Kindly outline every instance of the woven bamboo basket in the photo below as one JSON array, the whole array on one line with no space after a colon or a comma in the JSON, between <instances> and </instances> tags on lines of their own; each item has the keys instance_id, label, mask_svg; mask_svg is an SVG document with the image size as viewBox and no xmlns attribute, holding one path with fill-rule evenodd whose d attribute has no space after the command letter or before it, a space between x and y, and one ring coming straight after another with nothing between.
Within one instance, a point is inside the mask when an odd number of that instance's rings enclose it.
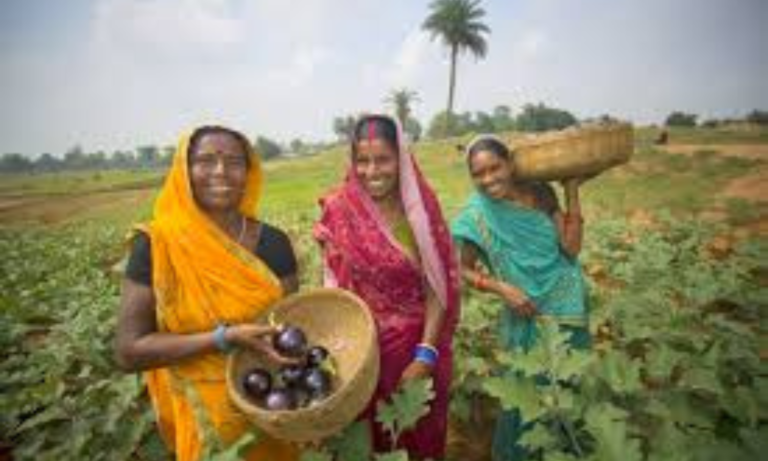
<instances>
[{"instance_id":1,"label":"woven bamboo basket","mask_svg":"<svg viewBox=\"0 0 768 461\"><path fill-rule=\"evenodd\" d=\"M592 176L612 167L625 163L630 159L633 151L633 127L628 123L611 123L609 124L587 125L555 132L529 136L509 141L511 149L514 153L514 160L517 176L524 179L532 179L550 181L582 176Z\"/></svg>"},{"instance_id":2,"label":"woven bamboo basket","mask_svg":"<svg viewBox=\"0 0 768 461\"><path fill-rule=\"evenodd\" d=\"M316 441L337 433L356 418L368 403L375 390L379 373L379 354L377 334L374 321L365 303L352 293L339 289L319 288L288 296L271 307L258 321L264 324L272 311L277 323L287 323L303 328L310 344L323 346L328 349L335 362L336 373L333 384L333 393L326 398L308 407L283 411L273 411L260 407L247 397L243 388L243 378L245 373L257 366L270 369L271 365L262 361L260 356L250 351L242 349L235 352L229 358L227 372L227 385L231 400L254 424L276 438L297 442Z\"/></svg>"}]
</instances>

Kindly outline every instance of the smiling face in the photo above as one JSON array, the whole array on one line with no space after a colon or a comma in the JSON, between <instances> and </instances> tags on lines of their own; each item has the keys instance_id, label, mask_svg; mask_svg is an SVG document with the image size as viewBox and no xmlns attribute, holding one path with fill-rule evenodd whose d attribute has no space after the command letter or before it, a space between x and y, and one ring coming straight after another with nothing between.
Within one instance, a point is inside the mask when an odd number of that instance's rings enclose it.
<instances>
[{"instance_id":1,"label":"smiling face","mask_svg":"<svg viewBox=\"0 0 768 461\"><path fill-rule=\"evenodd\" d=\"M355 145L354 165L356 173L363 187L374 200L382 200L388 198L397 191L399 166L397 150L393 145L384 139L375 138L358 141Z\"/></svg>"},{"instance_id":2,"label":"smiling face","mask_svg":"<svg viewBox=\"0 0 768 461\"><path fill-rule=\"evenodd\" d=\"M513 168L507 159L489 150L479 150L471 154L469 161L469 168L473 183L479 191L492 198L498 200L505 198L509 193L514 172Z\"/></svg>"},{"instance_id":3,"label":"smiling face","mask_svg":"<svg viewBox=\"0 0 768 461\"><path fill-rule=\"evenodd\" d=\"M239 139L231 133L215 131L202 134L190 148L189 162L190 180L194 196L199 206L206 211L218 213L236 210L244 194L248 169L247 152Z\"/></svg>"}]
</instances>

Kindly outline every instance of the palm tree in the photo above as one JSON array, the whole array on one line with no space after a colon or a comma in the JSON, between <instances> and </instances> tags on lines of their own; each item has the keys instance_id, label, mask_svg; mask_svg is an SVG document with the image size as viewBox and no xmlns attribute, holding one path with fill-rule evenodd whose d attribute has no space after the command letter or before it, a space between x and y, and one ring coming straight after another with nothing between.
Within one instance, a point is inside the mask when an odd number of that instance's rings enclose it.
<instances>
[{"instance_id":1,"label":"palm tree","mask_svg":"<svg viewBox=\"0 0 768 461\"><path fill-rule=\"evenodd\" d=\"M385 98L385 102L391 104L394 111L401 124L401 126L406 127L407 122L410 117L412 111L411 108L413 103L419 100L418 94L414 91L404 88L392 90L389 95Z\"/></svg>"},{"instance_id":2,"label":"palm tree","mask_svg":"<svg viewBox=\"0 0 768 461\"><path fill-rule=\"evenodd\" d=\"M484 58L487 52L487 44L484 34L490 34L490 28L479 20L485 16L485 11L479 7L480 0L434 0L430 5L431 12L422 25L422 29L430 32L433 40L439 38L445 46L449 48L451 60L449 90L447 112L450 119L453 112L453 107L456 73L456 63L459 53L468 51L478 58Z\"/></svg>"}]
</instances>

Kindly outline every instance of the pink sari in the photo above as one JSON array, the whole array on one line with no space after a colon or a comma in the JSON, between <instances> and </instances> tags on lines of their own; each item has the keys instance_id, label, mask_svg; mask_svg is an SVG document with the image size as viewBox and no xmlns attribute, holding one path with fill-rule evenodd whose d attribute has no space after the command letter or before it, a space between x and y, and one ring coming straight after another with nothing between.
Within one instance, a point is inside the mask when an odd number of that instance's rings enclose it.
<instances>
[{"instance_id":1,"label":"pink sari","mask_svg":"<svg viewBox=\"0 0 768 461\"><path fill-rule=\"evenodd\" d=\"M392 234L374 203L363 188L351 166L343 184L320 200L322 216L315 226L315 237L323 248L326 285L341 287L354 292L367 302L377 323L381 356L381 371L377 390L363 416L371 421L374 438L374 448L379 452L393 449L391 441L374 418L376 403L396 390L402 371L412 362L415 347L421 340L425 322L427 283L431 287L445 312L442 329L438 340L439 360L433 374L436 397L431 403L430 413L419 422L416 428L400 436L399 446L418 458L442 458L445 452L450 381L452 374L452 340L459 314L458 271L450 235L435 195L422 176L411 154L406 150L400 133L399 185L405 211L418 247L419 262L411 259Z\"/></svg>"}]
</instances>

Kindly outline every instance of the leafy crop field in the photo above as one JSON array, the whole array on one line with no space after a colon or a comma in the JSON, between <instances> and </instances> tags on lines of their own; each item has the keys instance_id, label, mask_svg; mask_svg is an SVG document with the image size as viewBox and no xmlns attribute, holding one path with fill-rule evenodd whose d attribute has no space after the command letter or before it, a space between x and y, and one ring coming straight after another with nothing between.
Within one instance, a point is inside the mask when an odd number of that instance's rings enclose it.
<instances>
[{"instance_id":1,"label":"leafy crop field","mask_svg":"<svg viewBox=\"0 0 768 461\"><path fill-rule=\"evenodd\" d=\"M532 428L523 441L540 460L754 460L768 450L768 349L765 320L768 303L768 191L768 131L672 130L669 146L654 146L655 129L639 130L633 161L598 178L584 187L583 200L587 224L586 247L582 257L591 287L591 328L596 342L591 353L566 350L564 337L554 325L543 324L543 341L526 356L504 353L495 345L498 304L490 299L465 293L462 319L455 345L457 353L448 459L489 460L491 425L500 408L518 408ZM140 378L118 372L111 357L119 293L119 263L124 254L124 237L132 224L147 218L162 171L61 174L0 178L0 458L56 460L156 460L169 459L157 435ZM310 158L268 162L262 216L287 230L298 253L303 287L319 285L319 255L310 234L318 197L344 175L344 149L338 148ZM465 138L416 145L416 156L438 192L448 216L454 216L471 187L458 146ZM430 390L414 387L379 415L395 431L402 432L421 413ZM367 459L354 426L340 438L305 452L305 459ZM236 459L238 446L209 451L209 459ZM393 451L377 460L407 460L403 452Z\"/></svg>"}]
</instances>

